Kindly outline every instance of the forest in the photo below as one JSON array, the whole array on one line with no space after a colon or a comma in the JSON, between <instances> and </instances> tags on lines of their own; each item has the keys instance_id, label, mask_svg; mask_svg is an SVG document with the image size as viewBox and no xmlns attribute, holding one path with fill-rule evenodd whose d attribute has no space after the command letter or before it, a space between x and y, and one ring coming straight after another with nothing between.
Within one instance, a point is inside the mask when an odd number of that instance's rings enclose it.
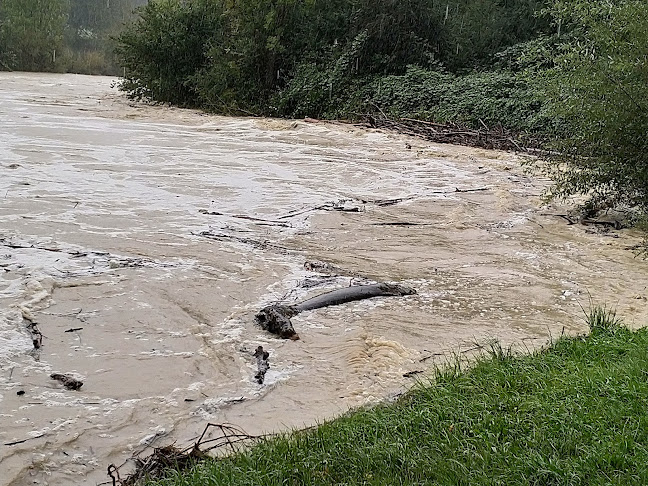
<instances>
[{"instance_id":1,"label":"forest","mask_svg":"<svg viewBox=\"0 0 648 486\"><path fill-rule=\"evenodd\" d=\"M134 18L134 9L145 4L147 0L0 0L0 70L71 72L89 74L110 74L115 75L120 73L119 64L114 54L114 44L111 38L120 33L125 24Z\"/></svg>"}]
</instances>

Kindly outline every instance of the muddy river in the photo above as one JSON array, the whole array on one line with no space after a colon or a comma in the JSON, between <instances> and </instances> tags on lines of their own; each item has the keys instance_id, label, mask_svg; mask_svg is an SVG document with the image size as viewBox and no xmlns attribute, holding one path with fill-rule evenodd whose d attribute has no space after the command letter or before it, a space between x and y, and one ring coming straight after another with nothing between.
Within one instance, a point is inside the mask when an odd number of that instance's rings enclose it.
<instances>
[{"instance_id":1,"label":"muddy river","mask_svg":"<svg viewBox=\"0 0 648 486\"><path fill-rule=\"evenodd\" d=\"M628 230L604 233L560 219L566 208L542 205L543 181L525 175L515 154L428 143L398 135L337 124L209 116L193 111L129 103L105 77L0 73L0 485L97 484L108 480L105 469L152 445L190 444L208 422L236 424L252 434L308 426L358 406L394 396L411 385L419 373L455 354L466 355L494 340L523 350L541 346L552 337L585 331L582 307L591 299L615 307L630 326L646 322L647 264L625 249L638 241ZM271 302L293 303L325 291L365 282L394 282L417 288L418 295L374 299L306 312L292 319L301 340L279 340L255 326L254 313ZM254 350L260 345L270 352L270 368L264 384L256 384ZM69 373L85 382L80 391L68 390L49 376L53 373ZM36 321L43 336L41 349L35 349L27 325ZM334 267L331 272L305 262L320 262Z\"/></svg>"}]
</instances>

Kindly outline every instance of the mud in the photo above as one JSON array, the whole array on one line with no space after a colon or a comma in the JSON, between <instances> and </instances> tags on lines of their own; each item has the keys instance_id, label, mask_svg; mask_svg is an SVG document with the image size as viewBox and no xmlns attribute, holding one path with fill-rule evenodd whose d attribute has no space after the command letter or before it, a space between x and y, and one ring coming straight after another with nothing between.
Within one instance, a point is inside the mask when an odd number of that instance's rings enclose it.
<instances>
[{"instance_id":1,"label":"mud","mask_svg":"<svg viewBox=\"0 0 648 486\"><path fill-rule=\"evenodd\" d=\"M391 134L334 124L216 117L192 111L128 103L103 77L0 73L0 445L0 485L95 484L108 480L105 469L152 444L191 443L209 422L234 424L253 434L306 426L367 403L391 397L409 385L414 372L493 339L521 350L537 347L562 334L585 331L582 308L591 300L615 307L631 327L646 323L647 265L626 249L639 239L628 230L592 234L555 216L564 209L543 206L540 197L546 182L524 175L514 154L427 143ZM403 298L365 300L316 310L294 317L301 341L281 341L254 325L255 311L277 301L290 305L328 290L356 283L393 282L415 288L418 294ZM261 345L273 361L259 385L254 351ZM55 373L75 376L84 386L70 391L49 376ZM43 347L35 351L26 322L38 322ZM346 276L337 276L320 268L343 269Z\"/></svg>"}]
</instances>

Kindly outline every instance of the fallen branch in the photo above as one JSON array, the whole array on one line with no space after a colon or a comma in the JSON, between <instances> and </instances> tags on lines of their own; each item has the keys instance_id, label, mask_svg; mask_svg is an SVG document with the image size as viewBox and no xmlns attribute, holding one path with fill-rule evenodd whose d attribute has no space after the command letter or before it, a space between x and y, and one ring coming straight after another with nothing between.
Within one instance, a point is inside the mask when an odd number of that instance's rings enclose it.
<instances>
[{"instance_id":1,"label":"fallen branch","mask_svg":"<svg viewBox=\"0 0 648 486\"><path fill-rule=\"evenodd\" d=\"M431 223L425 223L403 222L381 222L379 223L371 223L371 225L378 226L427 226L434 225Z\"/></svg>"},{"instance_id":2,"label":"fallen branch","mask_svg":"<svg viewBox=\"0 0 648 486\"><path fill-rule=\"evenodd\" d=\"M41 434L36 436L21 440L19 440L7 443L4 443L5 446L11 446L21 444L26 442L30 440L37 439L45 436L45 434Z\"/></svg>"},{"instance_id":3,"label":"fallen branch","mask_svg":"<svg viewBox=\"0 0 648 486\"><path fill-rule=\"evenodd\" d=\"M576 222L569 215L565 214L544 213L540 213L541 216L549 216L558 217L563 219L567 221L568 225L574 225Z\"/></svg>"},{"instance_id":4,"label":"fallen branch","mask_svg":"<svg viewBox=\"0 0 648 486\"><path fill-rule=\"evenodd\" d=\"M451 123L437 123L410 118L390 119L381 111L379 115L366 114L362 115L367 121L368 126L375 128L381 128L439 143L449 143L491 149L505 150L519 152L536 152L545 153L541 149L543 141L525 134L514 133L506 130L501 126L489 127L480 119L481 128L477 130Z\"/></svg>"},{"instance_id":5,"label":"fallen branch","mask_svg":"<svg viewBox=\"0 0 648 486\"><path fill-rule=\"evenodd\" d=\"M366 204L367 203L371 203L376 205L380 207L384 207L394 205L406 201L415 199L415 196L411 196L407 197L390 199L363 200L362 202Z\"/></svg>"},{"instance_id":6,"label":"fallen branch","mask_svg":"<svg viewBox=\"0 0 648 486\"><path fill-rule=\"evenodd\" d=\"M266 241L256 240L251 238L239 237L222 233L217 233L210 231L204 231L197 233L192 233L193 235L219 241L224 241L231 240L248 245L261 250L272 250L282 254L290 253L291 250L285 247Z\"/></svg>"},{"instance_id":7,"label":"fallen branch","mask_svg":"<svg viewBox=\"0 0 648 486\"><path fill-rule=\"evenodd\" d=\"M70 390L79 390L83 386L83 382L79 380L68 374L59 374L55 373L50 375L50 378L59 381L66 388Z\"/></svg>"},{"instance_id":8,"label":"fallen branch","mask_svg":"<svg viewBox=\"0 0 648 486\"><path fill-rule=\"evenodd\" d=\"M314 261L306 261L303 266L306 270L334 276L359 277L360 275L354 272L346 270L340 267L331 264L326 262L317 261L313 260Z\"/></svg>"},{"instance_id":9,"label":"fallen branch","mask_svg":"<svg viewBox=\"0 0 648 486\"><path fill-rule=\"evenodd\" d=\"M348 302L382 296L402 296L415 294L417 290L396 284L380 283L376 284L353 286L328 292L295 305L288 305L274 304L261 309L255 316L256 322L264 329L283 338L296 340L300 338L295 331L290 319L299 313L324 307L343 304Z\"/></svg>"},{"instance_id":10,"label":"fallen branch","mask_svg":"<svg viewBox=\"0 0 648 486\"><path fill-rule=\"evenodd\" d=\"M408 378L414 376L418 374L424 373L424 371L422 370L414 370L402 374L403 377Z\"/></svg>"},{"instance_id":11,"label":"fallen branch","mask_svg":"<svg viewBox=\"0 0 648 486\"><path fill-rule=\"evenodd\" d=\"M258 346L253 356L257 359L257 374L255 375L255 379L259 384L263 384L266 374L270 367L268 360L269 356L269 352L265 351L262 346Z\"/></svg>"},{"instance_id":12,"label":"fallen branch","mask_svg":"<svg viewBox=\"0 0 648 486\"><path fill-rule=\"evenodd\" d=\"M364 209L358 206L345 206L346 203L358 202L364 205L366 202L361 200L347 199L341 199L339 200L325 203L314 207L293 211L287 214L278 217L278 219L287 219L310 212L319 211L329 211L352 212L362 212Z\"/></svg>"},{"instance_id":13,"label":"fallen branch","mask_svg":"<svg viewBox=\"0 0 648 486\"><path fill-rule=\"evenodd\" d=\"M248 220L254 222L259 225L277 226L286 227L292 227L289 223L278 221L268 220L245 215L233 214L227 214L215 211L211 211L203 209L199 209L199 212L203 214L217 216L223 216L231 218Z\"/></svg>"},{"instance_id":14,"label":"fallen branch","mask_svg":"<svg viewBox=\"0 0 648 486\"><path fill-rule=\"evenodd\" d=\"M462 193L475 192L482 191L486 191L490 189L487 187L480 187L482 188L467 189L463 189L455 188L455 192Z\"/></svg>"},{"instance_id":15,"label":"fallen branch","mask_svg":"<svg viewBox=\"0 0 648 486\"><path fill-rule=\"evenodd\" d=\"M111 479L113 486L135 486L144 480L151 481L164 478L169 471L179 472L189 469L199 461L208 458L207 452L219 449L222 454L239 452L241 447L251 442L259 439L264 436L251 436L233 425L208 423L203 432L195 443L188 448L180 449L172 445L153 449L153 453L143 460L136 455L130 459L135 462L135 472L122 479L119 471L126 463L118 467L113 464L108 466L107 473ZM208 432L214 429L218 432L218 436L208 439Z\"/></svg>"}]
</instances>

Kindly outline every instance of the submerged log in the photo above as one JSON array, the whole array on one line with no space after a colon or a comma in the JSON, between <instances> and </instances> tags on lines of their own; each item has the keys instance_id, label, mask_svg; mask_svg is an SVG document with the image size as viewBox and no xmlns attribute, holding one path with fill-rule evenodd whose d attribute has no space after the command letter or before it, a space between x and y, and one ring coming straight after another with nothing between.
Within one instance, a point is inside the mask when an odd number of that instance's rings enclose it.
<instances>
[{"instance_id":1,"label":"submerged log","mask_svg":"<svg viewBox=\"0 0 648 486\"><path fill-rule=\"evenodd\" d=\"M294 309L298 312L306 311L328 306L337 305L353 301L382 296L398 296L411 295L417 293L414 289L395 284L380 283L376 284L353 286L336 290L314 297L294 306Z\"/></svg>"},{"instance_id":2,"label":"submerged log","mask_svg":"<svg viewBox=\"0 0 648 486\"><path fill-rule=\"evenodd\" d=\"M255 316L257 322L262 328L283 338L299 339L290 319L301 312L358 300L382 296L403 296L416 294L416 289L395 284L379 283L377 284L353 286L336 290L317 296L295 305L286 305L274 304L261 309Z\"/></svg>"}]
</instances>

